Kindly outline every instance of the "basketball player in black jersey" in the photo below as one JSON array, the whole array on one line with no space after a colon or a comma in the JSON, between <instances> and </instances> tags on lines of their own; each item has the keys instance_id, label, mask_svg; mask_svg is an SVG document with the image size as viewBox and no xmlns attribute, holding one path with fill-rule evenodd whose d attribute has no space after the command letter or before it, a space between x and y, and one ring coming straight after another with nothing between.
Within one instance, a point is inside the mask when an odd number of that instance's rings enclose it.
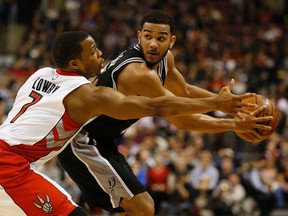
<instances>
[{"instance_id":1,"label":"basketball player in black jersey","mask_svg":"<svg viewBox=\"0 0 288 216\"><path fill-rule=\"evenodd\" d=\"M86 201L90 208L100 207L110 212L120 212L124 215L139 216L137 215L150 216L154 215L154 204L153 200L144 187L138 180L134 174L123 156L119 153L116 141L117 138L121 137L126 129L138 120L117 120L104 115L101 115L94 120L85 127L82 135L79 134L78 138L73 141L73 153L70 147L65 149L59 157L61 164L80 188ZM191 98L210 97L215 94L197 87L187 84L181 74L175 66L174 58L170 50L173 46L176 40L174 33L174 23L173 18L160 11L153 11L143 18L141 24L141 29L138 33L138 44L126 50L104 68L103 73L99 76L98 85L111 87L127 95L141 95L151 97L170 95L182 96ZM252 116L256 123L252 125L246 121L237 117L231 118L214 118L204 114L197 114L188 116L180 116L167 119L180 129L215 133L219 132L232 131L244 132L253 128L270 129L260 124L256 117ZM256 135L260 136L257 132L253 130ZM228 114L236 115L235 113Z\"/></svg>"}]
</instances>

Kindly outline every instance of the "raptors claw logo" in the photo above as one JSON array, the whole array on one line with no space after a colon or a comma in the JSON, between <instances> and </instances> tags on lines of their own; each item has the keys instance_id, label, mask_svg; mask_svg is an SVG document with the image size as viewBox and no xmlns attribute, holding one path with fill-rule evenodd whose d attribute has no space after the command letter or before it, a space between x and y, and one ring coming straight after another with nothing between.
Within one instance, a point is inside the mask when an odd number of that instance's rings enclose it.
<instances>
[{"instance_id":1,"label":"raptors claw logo","mask_svg":"<svg viewBox=\"0 0 288 216\"><path fill-rule=\"evenodd\" d=\"M36 195L37 198L41 204L37 204L35 201L34 204L37 208L42 209L46 214L47 212L47 214L52 212L53 208L50 202L50 199L48 195L44 194L46 198L46 201L43 199L37 194Z\"/></svg>"}]
</instances>

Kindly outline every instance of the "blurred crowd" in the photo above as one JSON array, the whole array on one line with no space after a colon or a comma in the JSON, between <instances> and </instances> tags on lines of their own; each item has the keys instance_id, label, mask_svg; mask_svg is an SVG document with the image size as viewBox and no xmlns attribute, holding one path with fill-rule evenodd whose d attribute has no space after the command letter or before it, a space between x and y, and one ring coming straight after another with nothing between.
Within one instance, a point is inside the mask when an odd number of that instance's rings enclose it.
<instances>
[{"instance_id":1,"label":"blurred crowd","mask_svg":"<svg viewBox=\"0 0 288 216\"><path fill-rule=\"evenodd\" d=\"M0 26L4 29L18 22L28 27L14 56L12 63L0 65L0 123L4 120L13 103L17 91L26 79L39 68L53 65L50 52L55 36L62 31L73 30L83 30L89 32L95 39L99 48L103 53L106 63L117 56L120 52L137 42L137 31L140 27L139 22L143 15L151 9L162 9L175 18L177 42L172 49L177 67L189 83L217 92L233 77L236 83L232 93L239 94L249 91L264 95L275 103L279 111L279 124L274 134L266 140L259 143L249 143L242 140L232 132L213 134L200 133L180 130L162 118L144 118L127 131L124 137L119 140L119 147L139 179L148 189L155 201L157 215L217 215L255 215L268 216L273 210L288 207L288 74L288 6L286 0L223 0L219 1L211 0L168 0L164 1L158 0L48 0L36 1L23 8L23 0L0 0ZM46 164L41 170L66 188L75 201L85 206L85 203L78 188L54 159ZM215 112L209 114L216 117L225 117L223 113Z\"/></svg>"}]
</instances>

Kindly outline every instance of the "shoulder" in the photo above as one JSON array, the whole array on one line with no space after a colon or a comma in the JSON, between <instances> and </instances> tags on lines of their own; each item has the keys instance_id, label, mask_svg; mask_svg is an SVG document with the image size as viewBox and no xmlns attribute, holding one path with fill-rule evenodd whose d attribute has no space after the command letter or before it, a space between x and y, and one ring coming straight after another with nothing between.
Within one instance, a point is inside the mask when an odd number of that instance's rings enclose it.
<instances>
[{"instance_id":1,"label":"shoulder","mask_svg":"<svg viewBox=\"0 0 288 216\"><path fill-rule=\"evenodd\" d=\"M155 70L148 67L144 61L144 63L140 63L138 62L136 63L132 63L126 66L121 74L122 78L124 77L132 82L132 80L134 84L137 83L145 83L150 82L153 80L159 80L159 77L156 71Z\"/></svg>"},{"instance_id":2,"label":"shoulder","mask_svg":"<svg viewBox=\"0 0 288 216\"><path fill-rule=\"evenodd\" d=\"M36 72L32 74L31 77L40 76L43 74L46 75L48 75L52 73L55 73L56 70L50 67L44 67L42 68L41 68L36 71L34 71Z\"/></svg>"},{"instance_id":3,"label":"shoulder","mask_svg":"<svg viewBox=\"0 0 288 216\"><path fill-rule=\"evenodd\" d=\"M149 70L150 69L146 66L146 62L130 62L130 63L126 65L125 69L128 71L132 70L136 70L136 69L140 71L141 69L141 71L145 70Z\"/></svg>"},{"instance_id":4,"label":"shoulder","mask_svg":"<svg viewBox=\"0 0 288 216\"><path fill-rule=\"evenodd\" d=\"M175 67L175 62L173 53L169 50L167 53L167 60L168 68L172 68Z\"/></svg>"}]
</instances>

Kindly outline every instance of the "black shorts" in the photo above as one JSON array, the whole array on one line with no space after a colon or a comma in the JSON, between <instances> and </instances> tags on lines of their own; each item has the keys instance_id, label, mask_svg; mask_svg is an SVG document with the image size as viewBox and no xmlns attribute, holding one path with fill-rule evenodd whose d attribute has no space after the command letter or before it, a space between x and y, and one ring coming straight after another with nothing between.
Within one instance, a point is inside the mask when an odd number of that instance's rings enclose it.
<instances>
[{"instance_id":1,"label":"black shorts","mask_svg":"<svg viewBox=\"0 0 288 216\"><path fill-rule=\"evenodd\" d=\"M120 206L120 201L124 198L129 199L138 194L146 191L146 189L137 178L128 164L123 155L118 152L113 153L112 155L106 158L102 157L95 146L82 143L74 139L74 141L64 149L58 157L61 164L65 170L76 183L79 187L86 202L90 208L94 208L98 207L110 212L121 212L125 211Z\"/></svg>"}]
</instances>

